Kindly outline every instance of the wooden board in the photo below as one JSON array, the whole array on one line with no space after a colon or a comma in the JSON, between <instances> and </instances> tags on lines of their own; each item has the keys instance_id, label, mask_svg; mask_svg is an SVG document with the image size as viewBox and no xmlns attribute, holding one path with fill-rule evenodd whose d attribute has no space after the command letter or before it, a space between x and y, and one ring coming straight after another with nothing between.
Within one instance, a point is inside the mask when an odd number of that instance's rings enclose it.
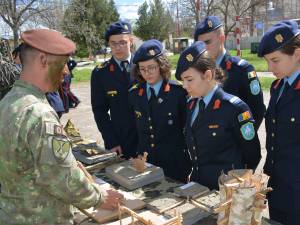
<instances>
[{"instance_id":1,"label":"wooden board","mask_svg":"<svg viewBox=\"0 0 300 225\"><path fill-rule=\"evenodd\" d=\"M165 216L168 216L172 217L176 216L176 213L182 214L183 220L182 224L185 225L190 225L194 224L198 221L210 215L209 213L203 210L188 202L185 203L180 205L176 207L165 212L164 213Z\"/></svg>"},{"instance_id":2,"label":"wooden board","mask_svg":"<svg viewBox=\"0 0 300 225\"><path fill-rule=\"evenodd\" d=\"M88 212L98 219L99 222L103 223L111 221L118 218L118 210L110 211L111 210L97 209L91 208L87 210ZM145 207L145 202L141 200L134 198L133 196L126 192L124 192L118 191L123 194L125 198L124 205L129 208L133 210L137 210L141 209ZM79 223L87 218L88 217L82 214L83 213L79 213L75 215L75 217L74 221L77 223Z\"/></svg>"},{"instance_id":3,"label":"wooden board","mask_svg":"<svg viewBox=\"0 0 300 225\"><path fill-rule=\"evenodd\" d=\"M156 198L152 199L148 202L147 203L147 208L157 213L161 213L165 211L169 210L185 202L183 201L186 201L177 197L173 194L171 193L167 193L167 194L160 196Z\"/></svg>"},{"instance_id":4,"label":"wooden board","mask_svg":"<svg viewBox=\"0 0 300 225\"><path fill-rule=\"evenodd\" d=\"M156 225L160 225L165 223L169 218L164 216L165 215L160 215L156 213L152 212L148 210L140 213L138 213L138 215L146 219L148 219ZM125 217L122 219L122 225L131 225L132 223L132 218L127 215L127 217L123 216ZM117 221L108 223L104 224L106 225L120 225L120 220ZM143 223L135 223L135 225L139 225ZM135 222L138 220L134 219L134 223Z\"/></svg>"}]
</instances>

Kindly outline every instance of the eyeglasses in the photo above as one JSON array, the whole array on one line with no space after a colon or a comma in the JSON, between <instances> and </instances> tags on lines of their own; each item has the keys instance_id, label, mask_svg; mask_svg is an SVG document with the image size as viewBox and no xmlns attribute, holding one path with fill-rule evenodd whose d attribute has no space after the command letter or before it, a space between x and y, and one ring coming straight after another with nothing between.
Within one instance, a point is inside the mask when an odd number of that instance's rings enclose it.
<instances>
[{"instance_id":1,"label":"eyeglasses","mask_svg":"<svg viewBox=\"0 0 300 225\"><path fill-rule=\"evenodd\" d=\"M159 67L156 65L151 65L145 68L140 68L139 70L141 74L146 74L148 72L150 74L154 73L157 69Z\"/></svg>"},{"instance_id":2,"label":"eyeglasses","mask_svg":"<svg viewBox=\"0 0 300 225\"><path fill-rule=\"evenodd\" d=\"M111 48L119 48L117 47L122 48L124 47L129 43L125 41L121 41L119 42L110 42L109 44Z\"/></svg>"}]
</instances>

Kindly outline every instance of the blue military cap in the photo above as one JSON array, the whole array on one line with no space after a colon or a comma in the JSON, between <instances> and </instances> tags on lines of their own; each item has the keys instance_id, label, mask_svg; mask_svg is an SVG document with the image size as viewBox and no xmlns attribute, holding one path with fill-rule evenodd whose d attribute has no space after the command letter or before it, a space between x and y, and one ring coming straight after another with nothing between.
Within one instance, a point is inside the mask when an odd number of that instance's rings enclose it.
<instances>
[{"instance_id":1,"label":"blue military cap","mask_svg":"<svg viewBox=\"0 0 300 225\"><path fill-rule=\"evenodd\" d=\"M200 55L206 51L205 44L204 42L200 41L196 41L189 47L184 50L181 54L178 61L175 76L177 80L181 80L181 74L185 71L198 59Z\"/></svg>"},{"instance_id":2,"label":"blue military cap","mask_svg":"<svg viewBox=\"0 0 300 225\"><path fill-rule=\"evenodd\" d=\"M222 26L222 24L219 18L215 16L207 16L203 21L197 24L194 35L194 40L197 41L200 34L203 34L208 33L217 29Z\"/></svg>"},{"instance_id":3,"label":"blue military cap","mask_svg":"<svg viewBox=\"0 0 300 225\"><path fill-rule=\"evenodd\" d=\"M282 48L283 47L288 43L295 37L300 34L300 31L296 22L297 21L289 20L284 20L274 25L266 32L261 40L258 50L258 56L261 57Z\"/></svg>"},{"instance_id":4,"label":"blue military cap","mask_svg":"<svg viewBox=\"0 0 300 225\"><path fill-rule=\"evenodd\" d=\"M161 42L155 39L152 39L145 41L137 50L134 55L133 59L133 63L136 64L139 62L148 60L160 56L162 53L163 47Z\"/></svg>"},{"instance_id":5,"label":"blue military cap","mask_svg":"<svg viewBox=\"0 0 300 225\"><path fill-rule=\"evenodd\" d=\"M105 35L105 39L108 43L110 35L127 34L131 34L132 31L131 26L130 24L124 21L119 21L111 24L107 29Z\"/></svg>"}]
</instances>

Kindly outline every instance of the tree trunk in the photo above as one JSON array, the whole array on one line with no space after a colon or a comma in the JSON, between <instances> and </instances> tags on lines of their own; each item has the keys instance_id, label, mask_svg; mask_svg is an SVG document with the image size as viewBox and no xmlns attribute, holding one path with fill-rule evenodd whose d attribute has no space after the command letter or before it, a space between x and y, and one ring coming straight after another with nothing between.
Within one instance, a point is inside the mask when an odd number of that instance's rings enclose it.
<instances>
[{"instance_id":1,"label":"tree trunk","mask_svg":"<svg viewBox=\"0 0 300 225\"><path fill-rule=\"evenodd\" d=\"M19 28L18 26L13 26L15 27L12 27L14 39L14 47L15 49L18 45L19 36L18 32Z\"/></svg>"}]
</instances>

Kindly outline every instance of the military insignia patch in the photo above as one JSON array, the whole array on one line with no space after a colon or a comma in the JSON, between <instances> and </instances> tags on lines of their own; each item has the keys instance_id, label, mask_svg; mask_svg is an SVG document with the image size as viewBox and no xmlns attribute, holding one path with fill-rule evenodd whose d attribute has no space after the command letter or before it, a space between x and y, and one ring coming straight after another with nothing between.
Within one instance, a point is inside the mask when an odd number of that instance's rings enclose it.
<instances>
[{"instance_id":1,"label":"military insignia patch","mask_svg":"<svg viewBox=\"0 0 300 225\"><path fill-rule=\"evenodd\" d=\"M275 37L275 39L277 42L278 43L282 43L284 40L283 36L281 34L277 34Z\"/></svg>"},{"instance_id":2,"label":"military insignia patch","mask_svg":"<svg viewBox=\"0 0 300 225\"><path fill-rule=\"evenodd\" d=\"M193 60L193 56L190 54L189 53L186 57L187 61L192 62Z\"/></svg>"},{"instance_id":3,"label":"military insignia patch","mask_svg":"<svg viewBox=\"0 0 300 225\"><path fill-rule=\"evenodd\" d=\"M253 124L254 123L249 122L241 126L240 130L242 135L244 139L250 141L248 140L252 140L255 136L255 130Z\"/></svg>"},{"instance_id":4,"label":"military insignia patch","mask_svg":"<svg viewBox=\"0 0 300 225\"><path fill-rule=\"evenodd\" d=\"M219 109L221 105L221 103L220 99L216 99L214 103L213 109L216 110L214 109Z\"/></svg>"},{"instance_id":5,"label":"military insignia patch","mask_svg":"<svg viewBox=\"0 0 300 225\"><path fill-rule=\"evenodd\" d=\"M144 89L142 88L140 88L138 94L140 96L142 96L144 93Z\"/></svg>"},{"instance_id":6,"label":"military insignia patch","mask_svg":"<svg viewBox=\"0 0 300 225\"><path fill-rule=\"evenodd\" d=\"M238 115L238 118L239 122L242 122L251 118L251 115L250 111L245 111L247 112L244 112Z\"/></svg>"},{"instance_id":7,"label":"military insignia patch","mask_svg":"<svg viewBox=\"0 0 300 225\"><path fill-rule=\"evenodd\" d=\"M214 27L213 26L213 24L211 20L208 20L207 24L209 27L210 28Z\"/></svg>"},{"instance_id":8,"label":"military insignia patch","mask_svg":"<svg viewBox=\"0 0 300 225\"><path fill-rule=\"evenodd\" d=\"M167 83L164 88L164 92L169 92L170 90L170 84Z\"/></svg>"},{"instance_id":9,"label":"military insignia patch","mask_svg":"<svg viewBox=\"0 0 300 225\"><path fill-rule=\"evenodd\" d=\"M158 98L158 102L160 105L163 101L163 99L162 98Z\"/></svg>"},{"instance_id":10,"label":"military insignia patch","mask_svg":"<svg viewBox=\"0 0 300 225\"><path fill-rule=\"evenodd\" d=\"M108 90L107 95L113 97L119 93L115 90L111 91L109 91Z\"/></svg>"},{"instance_id":11,"label":"military insignia patch","mask_svg":"<svg viewBox=\"0 0 300 225\"><path fill-rule=\"evenodd\" d=\"M110 72L114 72L114 65L112 64L110 64L109 69Z\"/></svg>"},{"instance_id":12,"label":"military insignia patch","mask_svg":"<svg viewBox=\"0 0 300 225\"><path fill-rule=\"evenodd\" d=\"M135 111L135 114L137 118L140 118L142 116L141 112L137 111Z\"/></svg>"},{"instance_id":13,"label":"military insignia patch","mask_svg":"<svg viewBox=\"0 0 300 225\"><path fill-rule=\"evenodd\" d=\"M250 71L252 72L248 72L248 77L249 79L257 77L257 75L256 71Z\"/></svg>"},{"instance_id":14,"label":"military insignia patch","mask_svg":"<svg viewBox=\"0 0 300 225\"><path fill-rule=\"evenodd\" d=\"M232 67L232 63L230 61L226 61L226 70L230 70Z\"/></svg>"},{"instance_id":15,"label":"military insignia patch","mask_svg":"<svg viewBox=\"0 0 300 225\"><path fill-rule=\"evenodd\" d=\"M260 90L260 85L258 80L254 80L252 81L251 81L250 85L250 89L252 94L255 95L259 94L261 89Z\"/></svg>"},{"instance_id":16,"label":"military insignia patch","mask_svg":"<svg viewBox=\"0 0 300 225\"><path fill-rule=\"evenodd\" d=\"M155 51L152 49L148 51L149 55L154 56L155 55Z\"/></svg>"},{"instance_id":17,"label":"military insignia patch","mask_svg":"<svg viewBox=\"0 0 300 225\"><path fill-rule=\"evenodd\" d=\"M209 127L208 125L209 129L215 129L219 128L219 125L215 124L213 125L209 125Z\"/></svg>"},{"instance_id":18,"label":"military insignia patch","mask_svg":"<svg viewBox=\"0 0 300 225\"><path fill-rule=\"evenodd\" d=\"M296 85L294 89L295 90L300 90L300 80L299 80Z\"/></svg>"},{"instance_id":19,"label":"military insignia patch","mask_svg":"<svg viewBox=\"0 0 300 225\"><path fill-rule=\"evenodd\" d=\"M64 135L62 134L64 134L63 131L63 126L55 125L54 126L54 134Z\"/></svg>"},{"instance_id":20,"label":"military insignia patch","mask_svg":"<svg viewBox=\"0 0 300 225\"><path fill-rule=\"evenodd\" d=\"M54 137L53 136L52 143L52 148L55 158L56 158L60 161L64 161L68 155L70 151L71 147L70 142L65 139L61 139Z\"/></svg>"}]
</instances>

